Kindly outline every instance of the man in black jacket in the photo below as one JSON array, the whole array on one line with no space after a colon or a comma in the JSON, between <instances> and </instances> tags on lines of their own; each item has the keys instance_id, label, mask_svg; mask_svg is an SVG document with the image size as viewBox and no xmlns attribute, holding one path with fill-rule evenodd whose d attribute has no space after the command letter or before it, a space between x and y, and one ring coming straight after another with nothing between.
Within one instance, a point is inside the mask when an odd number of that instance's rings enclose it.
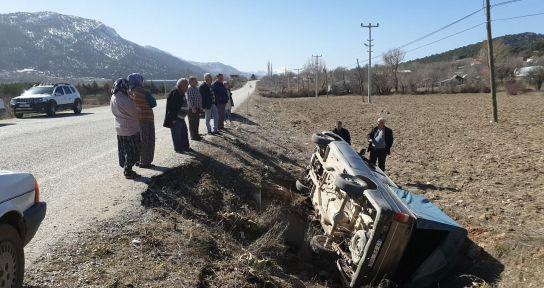
<instances>
[{"instance_id":1,"label":"man in black jacket","mask_svg":"<svg viewBox=\"0 0 544 288\"><path fill-rule=\"evenodd\" d=\"M202 105L205 112L205 121L208 133L209 134L221 134L218 132L219 124L219 116L217 106L217 100L212 87L212 78L211 74L207 73L204 76L205 82L199 86L199 91L202 97ZM213 130L210 122L212 116L214 121Z\"/></svg>"},{"instance_id":2,"label":"man in black jacket","mask_svg":"<svg viewBox=\"0 0 544 288\"><path fill-rule=\"evenodd\" d=\"M218 112L218 130L224 129L225 114L225 110L227 102L229 101L229 97L228 92L226 88L223 83L224 81L224 75L220 73L217 76L216 81L212 85L213 91L216 97L216 104Z\"/></svg>"},{"instance_id":3,"label":"man in black jacket","mask_svg":"<svg viewBox=\"0 0 544 288\"><path fill-rule=\"evenodd\" d=\"M368 150L370 151L370 157L369 162L376 166L376 161L378 161L378 165L381 170L385 172L385 163L387 155L390 155L391 148L393 144L393 133L391 129L385 126L385 121L382 117L377 120L378 125L374 128L372 130L367 136L369 144Z\"/></svg>"},{"instance_id":4,"label":"man in black jacket","mask_svg":"<svg viewBox=\"0 0 544 288\"><path fill-rule=\"evenodd\" d=\"M171 131L174 148L177 153L184 153L192 151L189 143L187 127L185 121L185 117L188 112L188 106L185 94L188 89L189 81L184 78L178 79L178 81L175 89L171 90L167 96L166 111L165 119L163 125L165 127L170 128Z\"/></svg>"},{"instance_id":5,"label":"man in black jacket","mask_svg":"<svg viewBox=\"0 0 544 288\"><path fill-rule=\"evenodd\" d=\"M338 135L344 139L347 143L351 145L351 139L349 131L347 129L343 128L343 124L341 121L337 121L337 123L336 127L332 132Z\"/></svg>"}]
</instances>

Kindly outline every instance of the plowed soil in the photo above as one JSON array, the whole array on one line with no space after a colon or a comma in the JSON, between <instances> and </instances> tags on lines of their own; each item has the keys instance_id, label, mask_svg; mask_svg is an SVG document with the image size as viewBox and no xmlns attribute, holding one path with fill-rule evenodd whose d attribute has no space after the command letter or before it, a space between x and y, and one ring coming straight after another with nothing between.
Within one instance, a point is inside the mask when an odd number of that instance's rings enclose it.
<instances>
[{"instance_id":1,"label":"plowed soil","mask_svg":"<svg viewBox=\"0 0 544 288\"><path fill-rule=\"evenodd\" d=\"M271 99L254 95L221 137L208 138L183 165L152 179L142 197L142 211L129 211L117 221L100 224L81 234L77 242L63 243L40 259L26 275L27 287L340 287L334 268L330 269L313 256L308 246L308 238L320 229L312 224L311 209L304 197L293 192L295 179L301 176L313 149L311 133L332 129L338 119L350 130L355 149L366 148L366 136L378 117L384 117L396 136L392 154L387 161L387 173L398 185L429 198L468 230L470 239L477 244L470 252L470 261L439 287L542 287L544 271L544 153L544 95L499 96L499 123L491 122L490 98L482 94L460 95L400 96L375 97L372 104L362 103L360 96L328 97L296 99Z\"/></svg>"}]
</instances>

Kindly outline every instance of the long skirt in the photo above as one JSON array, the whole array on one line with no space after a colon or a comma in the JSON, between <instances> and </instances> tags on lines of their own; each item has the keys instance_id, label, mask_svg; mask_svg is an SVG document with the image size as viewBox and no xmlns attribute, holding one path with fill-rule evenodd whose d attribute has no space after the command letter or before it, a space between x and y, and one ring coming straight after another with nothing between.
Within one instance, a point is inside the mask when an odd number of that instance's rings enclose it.
<instances>
[{"instance_id":1,"label":"long skirt","mask_svg":"<svg viewBox=\"0 0 544 288\"><path fill-rule=\"evenodd\" d=\"M140 139L140 133L130 136L117 136L118 144L119 165L126 171L132 170L132 168L139 159L140 155L140 148L141 144Z\"/></svg>"},{"instance_id":2,"label":"long skirt","mask_svg":"<svg viewBox=\"0 0 544 288\"><path fill-rule=\"evenodd\" d=\"M190 148L190 143L189 143L187 127L184 118L183 120L179 119L178 119L174 125L174 126L170 128L174 147L175 151L179 153L182 153L186 151Z\"/></svg>"},{"instance_id":3,"label":"long skirt","mask_svg":"<svg viewBox=\"0 0 544 288\"><path fill-rule=\"evenodd\" d=\"M141 146L140 165L144 166L148 165L152 163L154 158L155 142L155 127L153 122L144 122L140 124Z\"/></svg>"}]
</instances>

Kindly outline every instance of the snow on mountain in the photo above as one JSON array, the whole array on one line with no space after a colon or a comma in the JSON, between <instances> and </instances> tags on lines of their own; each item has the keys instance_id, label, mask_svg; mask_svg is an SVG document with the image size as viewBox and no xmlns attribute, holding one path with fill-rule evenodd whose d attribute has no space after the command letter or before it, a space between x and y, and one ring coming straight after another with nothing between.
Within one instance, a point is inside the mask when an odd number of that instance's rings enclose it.
<instances>
[{"instance_id":1,"label":"snow on mountain","mask_svg":"<svg viewBox=\"0 0 544 288\"><path fill-rule=\"evenodd\" d=\"M215 73L219 71L226 74L242 74L237 70L230 66L219 63L192 63L153 47L148 46L144 47L122 38L113 28L109 27L98 21L50 12L22 13L0 14L0 34L3 38L0 42L0 71L15 71L25 69L31 69L41 71L45 74L66 78L89 77L99 77L107 79L122 77L134 72L140 72L148 79L176 79L181 76L196 75L202 75L206 72Z\"/></svg>"}]
</instances>

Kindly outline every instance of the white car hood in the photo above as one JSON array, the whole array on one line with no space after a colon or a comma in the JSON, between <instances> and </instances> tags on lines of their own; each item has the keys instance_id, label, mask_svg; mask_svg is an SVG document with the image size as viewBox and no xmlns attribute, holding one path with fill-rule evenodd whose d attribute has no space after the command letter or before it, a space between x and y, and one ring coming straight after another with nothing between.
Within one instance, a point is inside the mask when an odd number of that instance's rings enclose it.
<instances>
[{"instance_id":1,"label":"white car hood","mask_svg":"<svg viewBox=\"0 0 544 288\"><path fill-rule=\"evenodd\" d=\"M12 98L13 99L24 99L41 98L51 96L50 94L31 94L27 95L22 95Z\"/></svg>"},{"instance_id":2,"label":"white car hood","mask_svg":"<svg viewBox=\"0 0 544 288\"><path fill-rule=\"evenodd\" d=\"M25 173L5 171L0 170L0 203L5 201L19 196L32 191L35 189L34 183L34 179L33 175L29 173Z\"/></svg>"}]
</instances>

